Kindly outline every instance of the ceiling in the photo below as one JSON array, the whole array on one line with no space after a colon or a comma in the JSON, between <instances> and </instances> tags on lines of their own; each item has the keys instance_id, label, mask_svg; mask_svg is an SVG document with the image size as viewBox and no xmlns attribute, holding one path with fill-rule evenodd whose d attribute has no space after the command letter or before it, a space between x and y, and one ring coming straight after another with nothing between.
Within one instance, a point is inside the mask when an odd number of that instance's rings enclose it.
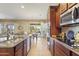
<instances>
[{"instance_id":1,"label":"ceiling","mask_svg":"<svg viewBox=\"0 0 79 59\"><path fill-rule=\"evenodd\" d=\"M0 19L24 19L28 20L32 19L36 20L34 19L47 19L47 16L48 8L51 4L51 6L56 6L59 4L51 3L22 3L24 4L20 3L0 3Z\"/></svg>"}]
</instances>

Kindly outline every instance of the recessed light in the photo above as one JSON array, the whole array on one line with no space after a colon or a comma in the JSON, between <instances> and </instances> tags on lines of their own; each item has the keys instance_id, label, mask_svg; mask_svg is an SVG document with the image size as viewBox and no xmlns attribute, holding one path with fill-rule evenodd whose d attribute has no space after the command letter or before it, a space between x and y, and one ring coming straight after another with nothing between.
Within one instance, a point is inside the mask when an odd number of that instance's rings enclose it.
<instances>
[{"instance_id":1,"label":"recessed light","mask_svg":"<svg viewBox=\"0 0 79 59\"><path fill-rule=\"evenodd\" d=\"M21 5L21 8L24 8L24 5Z\"/></svg>"}]
</instances>

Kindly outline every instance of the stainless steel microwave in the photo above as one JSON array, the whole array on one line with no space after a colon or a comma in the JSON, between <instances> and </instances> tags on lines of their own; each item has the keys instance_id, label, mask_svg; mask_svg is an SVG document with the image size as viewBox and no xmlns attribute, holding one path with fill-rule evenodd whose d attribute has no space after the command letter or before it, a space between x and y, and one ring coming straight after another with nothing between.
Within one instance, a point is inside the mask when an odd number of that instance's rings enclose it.
<instances>
[{"instance_id":1,"label":"stainless steel microwave","mask_svg":"<svg viewBox=\"0 0 79 59\"><path fill-rule=\"evenodd\" d=\"M67 11L60 15L60 20L61 18L60 23L69 23L73 22L77 19L79 18L79 4L78 4L73 7L67 10Z\"/></svg>"}]
</instances>

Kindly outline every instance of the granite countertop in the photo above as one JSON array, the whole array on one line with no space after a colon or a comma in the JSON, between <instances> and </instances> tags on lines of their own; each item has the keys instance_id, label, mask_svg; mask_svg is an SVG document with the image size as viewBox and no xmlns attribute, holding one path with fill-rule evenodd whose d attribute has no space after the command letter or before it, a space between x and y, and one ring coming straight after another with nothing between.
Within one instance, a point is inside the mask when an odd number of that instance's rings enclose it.
<instances>
[{"instance_id":1,"label":"granite countertop","mask_svg":"<svg viewBox=\"0 0 79 59\"><path fill-rule=\"evenodd\" d=\"M22 36L20 37L15 35L15 38L12 39L11 37L8 41L6 37L2 37L1 35L0 40L0 48L10 48L14 47L18 44L25 40L25 39L29 38L29 35L25 35L27 34L23 35L23 38ZM2 42L3 41L5 42Z\"/></svg>"},{"instance_id":2,"label":"granite countertop","mask_svg":"<svg viewBox=\"0 0 79 59\"><path fill-rule=\"evenodd\" d=\"M79 48L74 48L70 46L65 43L60 41L55 38L51 38L61 44L65 47L71 51L72 51L77 54L79 55Z\"/></svg>"},{"instance_id":3,"label":"granite countertop","mask_svg":"<svg viewBox=\"0 0 79 59\"><path fill-rule=\"evenodd\" d=\"M0 42L0 48L10 48L14 47L21 42L25 40L24 38L18 38L14 40L12 40L14 39L3 42Z\"/></svg>"}]
</instances>

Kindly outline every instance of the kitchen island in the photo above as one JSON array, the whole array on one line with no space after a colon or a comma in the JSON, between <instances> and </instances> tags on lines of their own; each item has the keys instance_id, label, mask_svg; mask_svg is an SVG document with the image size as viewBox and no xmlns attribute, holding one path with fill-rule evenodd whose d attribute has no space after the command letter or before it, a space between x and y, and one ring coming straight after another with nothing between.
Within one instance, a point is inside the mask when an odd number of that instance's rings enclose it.
<instances>
[{"instance_id":1,"label":"kitchen island","mask_svg":"<svg viewBox=\"0 0 79 59\"><path fill-rule=\"evenodd\" d=\"M72 47L61 41L56 39L57 38L52 38L50 42L50 51L53 56L79 56L79 47L76 48Z\"/></svg>"},{"instance_id":2,"label":"kitchen island","mask_svg":"<svg viewBox=\"0 0 79 59\"><path fill-rule=\"evenodd\" d=\"M1 42L0 45L0 56L26 56L28 52L27 51L27 46L28 48L27 42L27 38L18 38L14 40L9 40L5 42ZM30 40L30 39L29 38L29 40Z\"/></svg>"}]
</instances>

